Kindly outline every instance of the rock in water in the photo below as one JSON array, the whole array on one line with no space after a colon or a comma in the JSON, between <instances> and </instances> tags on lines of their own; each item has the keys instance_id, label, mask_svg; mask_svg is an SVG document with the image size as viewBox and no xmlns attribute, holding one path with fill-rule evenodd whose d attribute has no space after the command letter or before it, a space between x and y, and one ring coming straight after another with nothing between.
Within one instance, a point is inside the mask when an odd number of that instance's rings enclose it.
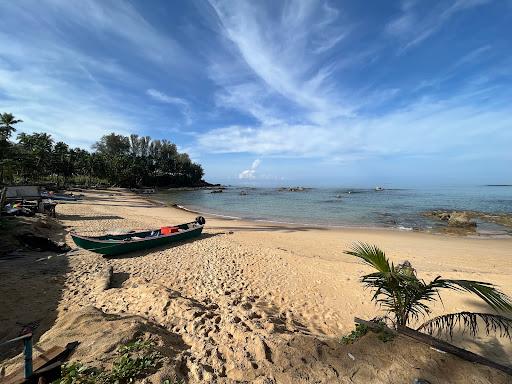
<instances>
[{"instance_id":1,"label":"rock in water","mask_svg":"<svg viewBox=\"0 0 512 384\"><path fill-rule=\"evenodd\" d=\"M466 212L458 212L454 211L456 212L452 212L448 220L448 225L454 227L460 227L464 228L475 227L477 226L476 222L471 219L470 215Z\"/></svg>"}]
</instances>

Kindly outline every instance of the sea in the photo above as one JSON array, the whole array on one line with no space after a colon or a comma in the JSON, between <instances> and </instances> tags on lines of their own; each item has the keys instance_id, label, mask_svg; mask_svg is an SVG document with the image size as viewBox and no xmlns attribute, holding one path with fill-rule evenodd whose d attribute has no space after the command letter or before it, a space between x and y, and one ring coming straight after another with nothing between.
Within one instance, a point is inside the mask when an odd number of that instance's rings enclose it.
<instances>
[{"instance_id":1,"label":"sea","mask_svg":"<svg viewBox=\"0 0 512 384\"><path fill-rule=\"evenodd\" d=\"M380 190L373 188L306 188L301 191L291 191L287 188L255 188L234 186L225 188L222 193L214 193L207 189L185 191L181 190L160 190L153 198L168 204L176 204L183 208L206 214L238 219L317 226L370 228L392 228L405 231L416 230L436 231L446 226L445 222L425 216L425 212L433 210L463 210L490 213L503 213L512 214L512 186L439 187L435 188L397 189L392 188ZM477 220L477 230L479 235L500 236L512 236L512 229L496 224Z\"/></svg>"}]
</instances>

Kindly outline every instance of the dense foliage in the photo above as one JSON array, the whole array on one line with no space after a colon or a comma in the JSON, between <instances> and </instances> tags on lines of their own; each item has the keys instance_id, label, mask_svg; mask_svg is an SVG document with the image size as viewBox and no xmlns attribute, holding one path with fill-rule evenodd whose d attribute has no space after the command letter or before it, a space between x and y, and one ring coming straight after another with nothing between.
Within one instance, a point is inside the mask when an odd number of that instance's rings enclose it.
<instances>
[{"instance_id":1,"label":"dense foliage","mask_svg":"<svg viewBox=\"0 0 512 384\"><path fill-rule=\"evenodd\" d=\"M358 242L351 250L344 252L361 259L376 271L362 277L361 280L365 287L372 289L373 293L372 299L387 311L386 318L392 321L395 326L407 326L425 316L430 315L432 302L440 299L440 291L445 289L471 293L477 296L496 313L486 313L462 312L443 315L433 318L420 325L417 329L431 334L435 333L440 334L444 332L451 337L456 326L474 336L479 330L478 323L483 324L486 332L498 332L501 336L511 338L512 320L510 316L512 312L512 299L499 290L491 283L468 280L443 279L439 276L428 283L417 277L416 272L409 262L395 265L388 260L384 252L376 246Z\"/></svg>"},{"instance_id":2,"label":"dense foliage","mask_svg":"<svg viewBox=\"0 0 512 384\"><path fill-rule=\"evenodd\" d=\"M148 136L131 135L127 137L113 133L103 136L93 147L94 151L90 152L80 148L70 148L65 142L55 142L48 133L17 134L17 142L10 141L11 135L16 131L15 125L22 122L9 113L2 113L0 117L0 182L4 183L21 182L19 183L50 181L61 183L71 182L83 184L96 184L100 182L110 185L128 187L143 186L194 186L200 184L204 173L202 167L192 161L186 153L179 153L175 144L167 140L153 140Z\"/></svg>"}]
</instances>

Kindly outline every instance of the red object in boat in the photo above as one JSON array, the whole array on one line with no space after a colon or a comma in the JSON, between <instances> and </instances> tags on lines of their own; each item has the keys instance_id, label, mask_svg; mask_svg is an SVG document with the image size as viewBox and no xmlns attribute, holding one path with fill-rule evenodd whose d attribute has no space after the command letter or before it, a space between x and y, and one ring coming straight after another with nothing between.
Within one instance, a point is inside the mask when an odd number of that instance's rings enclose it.
<instances>
[{"instance_id":1,"label":"red object in boat","mask_svg":"<svg viewBox=\"0 0 512 384\"><path fill-rule=\"evenodd\" d=\"M175 233L179 231L179 228L177 227L161 227L160 231L161 233L161 235L169 235L167 234Z\"/></svg>"}]
</instances>

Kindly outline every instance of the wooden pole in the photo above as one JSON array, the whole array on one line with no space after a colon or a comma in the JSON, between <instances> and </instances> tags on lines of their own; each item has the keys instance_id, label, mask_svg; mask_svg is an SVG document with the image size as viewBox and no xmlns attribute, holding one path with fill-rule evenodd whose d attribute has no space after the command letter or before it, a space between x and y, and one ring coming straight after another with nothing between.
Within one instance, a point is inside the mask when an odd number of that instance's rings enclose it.
<instances>
[{"instance_id":1,"label":"wooden pole","mask_svg":"<svg viewBox=\"0 0 512 384\"><path fill-rule=\"evenodd\" d=\"M28 378L32 375L33 371L32 358L32 335L31 333L29 338L28 336L24 341L24 359L25 363L24 368L24 378Z\"/></svg>"}]
</instances>

